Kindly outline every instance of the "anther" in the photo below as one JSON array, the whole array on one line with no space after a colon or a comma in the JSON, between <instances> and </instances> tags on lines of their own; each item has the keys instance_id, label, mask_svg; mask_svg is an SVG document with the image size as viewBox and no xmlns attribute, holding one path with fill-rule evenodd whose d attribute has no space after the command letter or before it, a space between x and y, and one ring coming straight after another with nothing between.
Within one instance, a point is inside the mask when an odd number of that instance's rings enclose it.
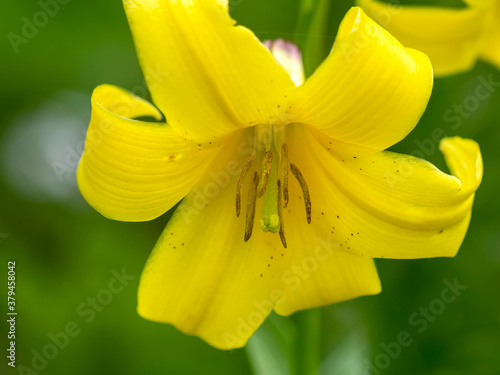
<instances>
[{"instance_id":1,"label":"anther","mask_svg":"<svg viewBox=\"0 0 500 375\"><path fill-rule=\"evenodd\" d=\"M259 198L263 196L266 190L272 168L273 156L274 156L272 151L267 151L264 156L261 163L260 174L260 178L257 189Z\"/></svg>"},{"instance_id":2,"label":"anther","mask_svg":"<svg viewBox=\"0 0 500 375\"><path fill-rule=\"evenodd\" d=\"M292 163L290 163L290 167L293 174L295 176L298 181L303 193L304 199L305 209L306 211L307 221L310 225L311 221L311 202L310 195L307 183L304 178L297 166L296 166Z\"/></svg>"},{"instance_id":3,"label":"anther","mask_svg":"<svg viewBox=\"0 0 500 375\"><path fill-rule=\"evenodd\" d=\"M255 154L253 153L247 160L244 164L237 183L236 202L236 213L238 218L240 214L241 202L241 195L242 185L245 179L247 174L251 167L253 163L254 157L255 159Z\"/></svg>"},{"instance_id":4,"label":"anther","mask_svg":"<svg viewBox=\"0 0 500 375\"><path fill-rule=\"evenodd\" d=\"M257 172L255 172L254 177L252 183L250 187L250 191L248 196L246 217L244 241L246 242L251 238L254 222L256 205L257 191L257 187L259 179L259 176Z\"/></svg>"},{"instance_id":5,"label":"anther","mask_svg":"<svg viewBox=\"0 0 500 375\"><path fill-rule=\"evenodd\" d=\"M282 203L283 196L281 188L282 188L280 180L279 179L277 183L278 185L278 213L280 224L279 232L280 238L284 248L287 248L287 246L284 229L283 210L283 201Z\"/></svg>"},{"instance_id":6,"label":"anther","mask_svg":"<svg viewBox=\"0 0 500 375\"><path fill-rule=\"evenodd\" d=\"M286 208L288 204L289 199L288 192L288 169L289 165L288 152L288 147L286 143L282 145L281 154L281 175L283 194L283 207Z\"/></svg>"}]
</instances>

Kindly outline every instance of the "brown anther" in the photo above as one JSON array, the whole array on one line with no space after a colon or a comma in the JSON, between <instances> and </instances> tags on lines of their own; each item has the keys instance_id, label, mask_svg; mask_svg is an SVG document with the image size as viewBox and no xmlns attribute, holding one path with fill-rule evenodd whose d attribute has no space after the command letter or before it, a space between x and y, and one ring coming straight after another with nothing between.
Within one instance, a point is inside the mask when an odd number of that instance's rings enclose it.
<instances>
[{"instance_id":1,"label":"brown anther","mask_svg":"<svg viewBox=\"0 0 500 375\"><path fill-rule=\"evenodd\" d=\"M288 190L288 170L289 166L288 151L288 147L286 143L282 145L281 154L281 178L283 182L282 186L283 192L283 207L286 208L288 204L289 199Z\"/></svg>"},{"instance_id":2,"label":"brown anther","mask_svg":"<svg viewBox=\"0 0 500 375\"><path fill-rule=\"evenodd\" d=\"M236 213L238 218L240 214L241 202L241 195L242 185L246 177L246 176L252 165L255 157L255 156L254 152L247 160L244 164L237 183L236 202Z\"/></svg>"},{"instance_id":3,"label":"brown anther","mask_svg":"<svg viewBox=\"0 0 500 375\"><path fill-rule=\"evenodd\" d=\"M246 215L245 232L244 241L246 242L251 238L254 222L256 205L257 191L257 187L259 179L258 172L255 172L253 180L251 184L247 202L247 210Z\"/></svg>"},{"instance_id":4,"label":"brown anther","mask_svg":"<svg viewBox=\"0 0 500 375\"><path fill-rule=\"evenodd\" d=\"M261 172L260 178L257 189L259 198L263 196L266 190L269 179L272 169L272 163L274 155L272 151L267 151L264 156L261 163L260 174Z\"/></svg>"},{"instance_id":5,"label":"brown anther","mask_svg":"<svg viewBox=\"0 0 500 375\"><path fill-rule=\"evenodd\" d=\"M283 196L281 188L281 184L280 180L277 181L278 187L278 215L280 223L279 233L282 244L284 248L287 248L287 246L284 228L284 223L282 209L283 211L283 204L282 202Z\"/></svg>"},{"instance_id":6,"label":"brown anther","mask_svg":"<svg viewBox=\"0 0 500 375\"><path fill-rule=\"evenodd\" d=\"M298 181L303 193L304 199L305 209L306 211L307 221L310 225L311 221L311 202L310 195L307 183L304 178L297 166L296 166L292 163L290 163L290 167L293 174L295 176Z\"/></svg>"}]
</instances>

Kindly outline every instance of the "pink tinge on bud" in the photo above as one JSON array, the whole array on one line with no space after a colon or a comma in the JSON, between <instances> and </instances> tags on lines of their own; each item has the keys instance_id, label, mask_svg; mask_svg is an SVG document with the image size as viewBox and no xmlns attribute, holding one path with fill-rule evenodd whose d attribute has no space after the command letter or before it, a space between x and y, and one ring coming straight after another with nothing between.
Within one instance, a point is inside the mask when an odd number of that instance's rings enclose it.
<instances>
[{"instance_id":1,"label":"pink tinge on bud","mask_svg":"<svg viewBox=\"0 0 500 375\"><path fill-rule=\"evenodd\" d=\"M275 40L265 40L263 43L270 51L278 62L286 69L296 86L300 86L304 81L304 73L302 59L302 55L298 47L294 43L286 41L282 39Z\"/></svg>"},{"instance_id":2,"label":"pink tinge on bud","mask_svg":"<svg viewBox=\"0 0 500 375\"><path fill-rule=\"evenodd\" d=\"M273 41L269 39L264 41L263 42L264 46L269 50L272 52Z\"/></svg>"}]
</instances>

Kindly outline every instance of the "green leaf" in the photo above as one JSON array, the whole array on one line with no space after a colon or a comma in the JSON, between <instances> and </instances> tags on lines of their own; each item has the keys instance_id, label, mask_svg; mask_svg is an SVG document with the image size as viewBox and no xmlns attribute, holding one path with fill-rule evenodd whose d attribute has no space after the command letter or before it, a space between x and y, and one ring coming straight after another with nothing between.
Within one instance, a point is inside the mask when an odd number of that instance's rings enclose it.
<instances>
[{"instance_id":1,"label":"green leaf","mask_svg":"<svg viewBox=\"0 0 500 375\"><path fill-rule=\"evenodd\" d=\"M315 308L298 312L292 316L297 326L298 337L296 347L296 358L298 375L314 375L318 373L318 371L321 359L321 326L322 320L320 308Z\"/></svg>"}]
</instances>

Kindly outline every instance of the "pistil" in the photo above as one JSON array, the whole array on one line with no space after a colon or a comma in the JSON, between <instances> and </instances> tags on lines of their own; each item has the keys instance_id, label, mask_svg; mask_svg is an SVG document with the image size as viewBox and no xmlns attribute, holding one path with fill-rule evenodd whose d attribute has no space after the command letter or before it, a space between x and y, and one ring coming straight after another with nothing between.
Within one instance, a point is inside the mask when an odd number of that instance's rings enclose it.
<instances>
[{"instance_id":1,"label":"pistil","mask_svg":"<svg viewBox=\"0 0 500 375\"><path fill-rule=\"evenodd\" d=\"M277 158L271 158L271 169L268 181L267 188L263 194L263 199L260 224L261 228L266 232L278 233L280 227L280 222L278 208L278 177L277 179L278 171L278 162ZM272 148L275 152L274 144Z\"/></svg>"},{"instance_id":2,"label":"pistil","mask_svg":"<svg viewBox=\"0 0 500 375\"><path fill-rule=\"evenodd\" d=\"M297 166L289 161L288 147L285 141L283 130L277 132L274 125L263 125L256 128L257 140L254 147L254 152L245 162L237 182L236 203L236 215L240 217L241 205L241 195L246 176L250 171L254 171L248 194L244 239L246 243L251 237L255 220L257 199L262 198L260 226L264 232L279 233L283 247L287 248L284 225L284 216L283 209L287 207L289 202L289 169L298 181L302 191L305 206L307 222L311 224L311 198L307 183ZM260 159L256 168L253 166L256 158Z\"/></svg>"}]
</instances>

